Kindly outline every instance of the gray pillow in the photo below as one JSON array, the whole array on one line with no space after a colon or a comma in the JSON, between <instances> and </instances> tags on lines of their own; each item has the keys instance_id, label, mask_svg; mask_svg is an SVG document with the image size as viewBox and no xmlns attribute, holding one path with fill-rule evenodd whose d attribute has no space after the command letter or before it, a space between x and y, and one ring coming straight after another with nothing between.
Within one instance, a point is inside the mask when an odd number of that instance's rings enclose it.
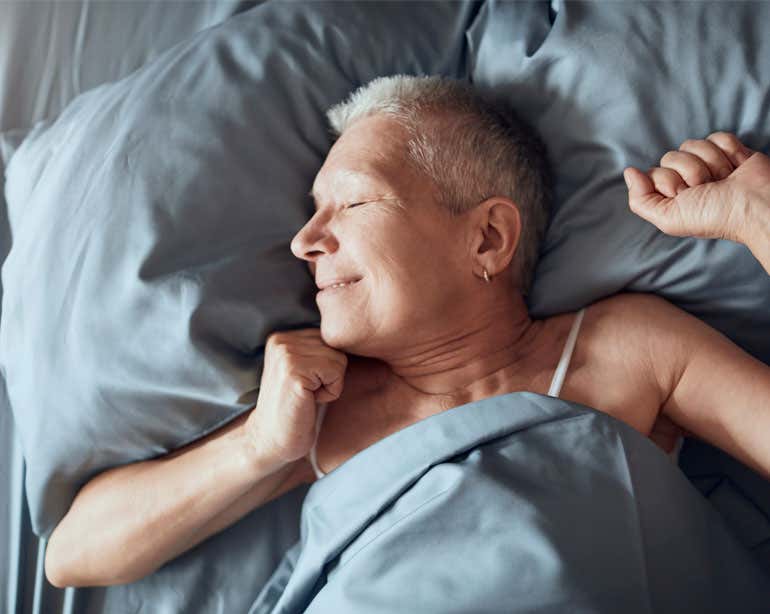
<instances>
[{"instance_id":1,"label":"gray pillow","mask_svg":"<svg viewBox=\"0 0 770 614\"><path fill-rule=\"evenodd\" d=\"M688 138L702 138L719 129L735 133L751 148L768 152L770 138L770 39L766 34L770 16L770 3L678 3L674 6L655 3L624 3L564 2L553 25L547 3L486 3L468 35L473 54L471 78L480 89L492 89L511 100L543 136L554 164L556 181L554 210L528 301L533 316L542 317L574 309L622 290L657 293L709 323L758 358L770 363L770 278L745 246L731 241L668 237L629 210L622 168L631 165L643 170L658 165L662 155Z\"/></svg>"},{"instance_id":2,"label":"gray pillow","mask_svg":"<svg viewBox=\"0 0 770 614\"><path fill-rule=\"evenodd\" d=\"M662 155L689 138L703 138L717 130L733 132L750 147L770 154L770 44L770 3L623 3L562 2L555 22L544 3L486 3L468 36L473 54L471 77L479 88L490 88L510 99L543 135L556 170L555 205L528 303L534 318L576 309L621 290L656 293L705 321L758 359L770 364L770 278L745 246L731 241L668 237L629 210L622 169L631 165L643 170L658 165ZM688 438L679 457L682 470L720 512L742 542L767 569L770 563L770 494L766 479L705 442Z\"/></svg>"},{"instance_id":3,"label":"gray pillow","mask_svg":"<svg viewBox=\"0 0 770 614\"><path fill-rule=\"evenodd\" d=\"M319 324L313 282L305 265L291 254L288 242L313 212L307 192L331 142L323 111L359 85L381 75L400 73L464 76L464 35L478 7L471 3L324 3L265 3L181 42L121 81L97 87L75 98L55 121L32 132L9 161L7 192L13 243L2 269L4 291L0 329L0 362L27 464L26 487L34 533L47 537L69 507L78 489L91 477L109 467L165 454L220 427L256 403L264 340L272 330Z\"/></svg>"}]
</instances>

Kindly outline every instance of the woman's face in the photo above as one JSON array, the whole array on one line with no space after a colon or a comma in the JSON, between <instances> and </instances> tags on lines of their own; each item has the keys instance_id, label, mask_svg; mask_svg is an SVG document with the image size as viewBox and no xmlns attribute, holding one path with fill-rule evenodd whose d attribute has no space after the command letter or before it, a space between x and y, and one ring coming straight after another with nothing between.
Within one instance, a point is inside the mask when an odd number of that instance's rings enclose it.
<instances>
[{"instance_id":1,"label":"woman's face","mask_svg":"<svg viewBox=\"0 0 770 614\"><path fill-rule=\"evenodd\" d=\"M344 287L319 291L316 298L321 316L321 336L327 344L344 351L365 356L381 356L403 347L405 342L419 348L421 341L430 344L446 334L462 313L462 298L472 293L475 281L468 253L465 216L453 219L437 206L434 185L404 164L407 131L390 117L379 115L360 119L353 123L334 144L314 181L313 192L317 211L292 240L291 247L295 256L307 260L317 285L324 286L334 280L358 280Z\"/></svg>"}]
</instances>

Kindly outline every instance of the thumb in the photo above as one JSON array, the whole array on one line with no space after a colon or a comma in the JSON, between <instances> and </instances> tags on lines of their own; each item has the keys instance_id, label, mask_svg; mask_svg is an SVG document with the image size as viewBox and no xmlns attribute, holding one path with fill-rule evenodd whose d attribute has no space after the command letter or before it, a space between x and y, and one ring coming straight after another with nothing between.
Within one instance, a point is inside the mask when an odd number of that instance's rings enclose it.
<instances>
[{"instance_id":1,"label":"thumb","mask_svg":"<svg viewBox=\"0 0 770 614\"><path fill-rule=\"evenodd\" d=\"M627 167L623 173L624 179L628 188L628 205L631 211L640 217L653 224L664 232L668 232L670 224L671 206L674 200L667 198L658 192L649 176L633 167Z\"/></svg>"},{"instance_id":2,"label":"thumb","mask_svg":"<svg viewBox=\"0 0 770 614\"><path fill-rule=\"evenodd\" d=\"M629 199L636 199L655 192L654 186L650 178L644 173L633 167L627 167L623 172L623 176L629 192Z\"/></svg>"}]
</instances>

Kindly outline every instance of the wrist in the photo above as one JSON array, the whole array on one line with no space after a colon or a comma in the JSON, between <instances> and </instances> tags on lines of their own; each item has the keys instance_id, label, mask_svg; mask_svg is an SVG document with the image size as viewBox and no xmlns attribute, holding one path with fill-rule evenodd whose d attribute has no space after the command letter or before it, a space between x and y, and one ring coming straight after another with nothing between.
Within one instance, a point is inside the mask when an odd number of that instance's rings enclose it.
<instances>
[{"instance_id":1,"label":"wrist","mask_svg":"<svg viewBox=\"0 0 770 614\"><path fill-rule=\"evenodd\" d=\"M751 206L751 211L748 217L748 221L742 242L746 245L765 270L770 274L770 202L761 201L757 201Z\"/></svg>"},{"instance_id":2,"label":"wrist","mask_svg":"<svg viewBox=\"0 0 770 614\"><path fill-rule=\"evenodd\" d=\"M750 235L749 240L756 248L765 247L770 241L770 202L760 201L753 206L750 214L749 231Z\"/></svg>"},{"instance_id":3,"label":"wrist","mask_svg":"<svg viewBox=\"0 0 770 614\"><path fill-rule=\"evenodd\" d=\"M770 236L768 233L770 230L770 204L759 201L748 202L745 207L740 226L740 230L735 233L735 240L744 244L753 251L758 247L762 241L767 242Z\"/></svg>"},{"instance_id":4,"label":"wrist","mask_svg":"<svg viewBox=\"0 0 770 614\"><path fill-rule=\"evenodd\" d=\"M246 423L237 428L234 434L239 455L246 470L256 483L265 477L278 471L288 464L276 455L271 453L268 447L259 443Z\"/></svg>"}]
</instances>

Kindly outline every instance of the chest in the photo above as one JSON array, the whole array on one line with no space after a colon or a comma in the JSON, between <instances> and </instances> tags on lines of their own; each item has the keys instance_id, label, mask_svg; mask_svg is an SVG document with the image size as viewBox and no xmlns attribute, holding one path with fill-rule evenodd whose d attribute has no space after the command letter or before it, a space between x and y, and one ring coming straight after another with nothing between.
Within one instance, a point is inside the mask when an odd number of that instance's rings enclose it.
<instances>
[{"instance_id":1,"label":"chest","mask_svg":"<svg viewBox=\"0 0 770 614\"><path fill-rule=\"evenodd\" d=\"M593 318L586 314L558 397L602 411L628 424L644 435L649 435L660 409L659 391L643 353L644 348L633 347L609 332L597 310ZM317 458L320 468L327 473L375 442L423 418L451 408L440 400L409 393L407 388L400 386L371 390L366 384L381 377L380 366L351 362L346 376L345 391L338 401L328 404L317 443ZM496 394L520 391L528 391L547 395L570 328L560 327L559 332L533 361L531 369L510 377Z\"/></svg>"}]
</instances>

